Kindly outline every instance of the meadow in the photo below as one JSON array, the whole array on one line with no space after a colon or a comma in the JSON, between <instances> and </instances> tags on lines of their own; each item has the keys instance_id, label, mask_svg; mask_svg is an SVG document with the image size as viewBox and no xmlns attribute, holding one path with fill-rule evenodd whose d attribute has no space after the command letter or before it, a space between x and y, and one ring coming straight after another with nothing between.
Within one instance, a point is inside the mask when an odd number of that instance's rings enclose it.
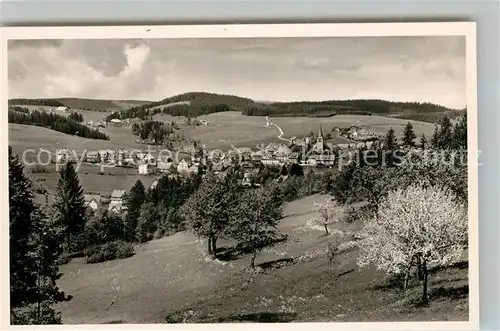
<instances>
[{"instance_id":1,"label":"meadow","mask_svg":"<svg viewBox=\"0 0 500 331\"><path fill-rule=\"evenodd\" d=\"M58 283L64 291L74 296L72 300L59 305L64 323L154 323L177 322L242 322L249 321L272 322L296 322L399 321L468 320L468 286L466 262L445 270L434 270L430 278L430 293L432 300L430 307L416 307L421 288L416 280L410 284L410 291L405 295L394 285L391 278L373 269L359 269L356 264L357 250L354 236L362 224L355 222L351 224L340 223L335 226L345 234L339 238L342 250L331 267L325 254L327 239L322 228L311 224L310 219L316 216L313 206L313 201L324 199L320 194L287 203L279 229L290 237L287 241L265 250L257 256L257 271L248 272L249 255L229 255L233 242L221 240L219 260L213 260L206 255L205 243L189 232L182 232L138 246L134 257L95 264L85 264L78 258L61 267L62 277Z\"/></svg>"},{"instance_id":2,"label":"meadow","mask_svg":"<svg viewBox=\"0 0 500 331\"><path fill-rule=\"evenodd\" d=\"M245 116L238 112L221 112L199 117L215 124L205 125L184 129L183 133L187 136L200 141L209 148L222 148L233 145L240 147L253 147L262 143L276 142L281 141L276 137L280 134L275 126L266 126L266 120L264 116ZM333 117L323 118L301 117L279 117L270 119L284 131L284 138L305 136L312 132L316 135L321 124L324 134L330 133L334 127L347 128L355 123L359 126L366 126L385 134L392 126L397 136L400 136L408 120L378 116L344 115L338 115ZM431 123L411 121L417 136L424 134L428 137L432 135L435 125ZM344 143L349 142L342 138L337 138L336 134L332 132L332 143Z\"/></svg>"}]
</instances>

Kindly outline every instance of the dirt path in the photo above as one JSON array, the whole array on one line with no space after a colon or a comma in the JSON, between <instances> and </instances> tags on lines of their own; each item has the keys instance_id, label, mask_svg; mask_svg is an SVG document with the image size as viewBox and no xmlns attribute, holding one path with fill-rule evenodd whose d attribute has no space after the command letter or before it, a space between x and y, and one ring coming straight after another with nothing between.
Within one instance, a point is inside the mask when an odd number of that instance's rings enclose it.
<instances>
[{"instance_id":1,"label":"dirt path","mask_svg":"<svg viewBox=\"0 0 500 331\"><path fill-rule=\"evenodd\" d=\"M270 120L268 116L266 116L267 125L273 125L279 130L280 134L278 135L278 139L288 142L290 142L290 140L283 138L284 132L281 127L280 127L276 124Z\"/></svg>"}]
</instances>

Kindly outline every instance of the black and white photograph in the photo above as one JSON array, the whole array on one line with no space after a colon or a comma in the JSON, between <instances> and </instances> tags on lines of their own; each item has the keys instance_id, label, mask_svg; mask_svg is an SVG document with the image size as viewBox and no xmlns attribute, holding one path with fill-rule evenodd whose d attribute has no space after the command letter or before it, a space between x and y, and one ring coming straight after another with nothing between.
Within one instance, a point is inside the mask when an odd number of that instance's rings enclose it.
<instances>
[{"instance_id":1,"label":"black and white photograph","mask_svg":"<svg viewBox=\"0 0 500 331\"><path fill-rule=\"evenodd\" d=\"M369 24L307 24L46 28L5 28L3 57L3 88L5 165L9 186L5 191L3 241L4 303L9 325L202 324L228 324L228 330L244 323L310 323L331 327L402 329L474 329L478 326L477 139L475 23L373 23Z\"/></svg>"}]
</instances>

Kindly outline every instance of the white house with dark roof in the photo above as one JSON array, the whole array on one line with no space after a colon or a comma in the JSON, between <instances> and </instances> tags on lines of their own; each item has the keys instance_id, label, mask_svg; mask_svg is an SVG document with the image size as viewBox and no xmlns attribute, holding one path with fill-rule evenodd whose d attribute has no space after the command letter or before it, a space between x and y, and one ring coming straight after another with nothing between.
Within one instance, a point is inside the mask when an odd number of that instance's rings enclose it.
<instances>
[{"instance_id":1,"label":"white house with dark roof","mask_svg":"<svg viewBox=\"0 0 500 331\"><path fill-rule=\"evenodd\" d=\"M124 209L123 203L123 199L125 192L125 190L113 190L113 191L110 198L109 207L109 211L120 212Z\"/></svg>"},{"instance_id":2,"label":"white house with dark roof","mask_svg":"<svg viewBox=\"0 0 500 331\"><path fill-rule=\"evenodd\" d=\"M100 195L90 194L85 194L84 197L84 206L93 210L97 210L101 205L101 197Z\"/></svg>"}]
</instances>

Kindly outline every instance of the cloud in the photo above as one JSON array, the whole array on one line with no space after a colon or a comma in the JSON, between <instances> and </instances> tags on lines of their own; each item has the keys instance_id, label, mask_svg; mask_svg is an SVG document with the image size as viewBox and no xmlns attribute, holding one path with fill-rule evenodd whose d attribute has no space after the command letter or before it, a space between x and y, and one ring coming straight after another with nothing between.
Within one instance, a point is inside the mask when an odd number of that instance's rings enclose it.
<instances>
[{"instance_id":1,"label":"cloud","mask_svg":"<svg viewBox=\"0 0 500 331\"><path fill-rule=\"evenodd\" d=\"M336 38L184 39L23 41L9 42L9 97L58 97L69 96L95 98L157 100L180 93L198 91L233 94L261 100L319 100L353 98L380 98L405 101L428 101L458 108L465 106L465 37L359 37L355 38Z\"/></svg>"}]
</instances>

